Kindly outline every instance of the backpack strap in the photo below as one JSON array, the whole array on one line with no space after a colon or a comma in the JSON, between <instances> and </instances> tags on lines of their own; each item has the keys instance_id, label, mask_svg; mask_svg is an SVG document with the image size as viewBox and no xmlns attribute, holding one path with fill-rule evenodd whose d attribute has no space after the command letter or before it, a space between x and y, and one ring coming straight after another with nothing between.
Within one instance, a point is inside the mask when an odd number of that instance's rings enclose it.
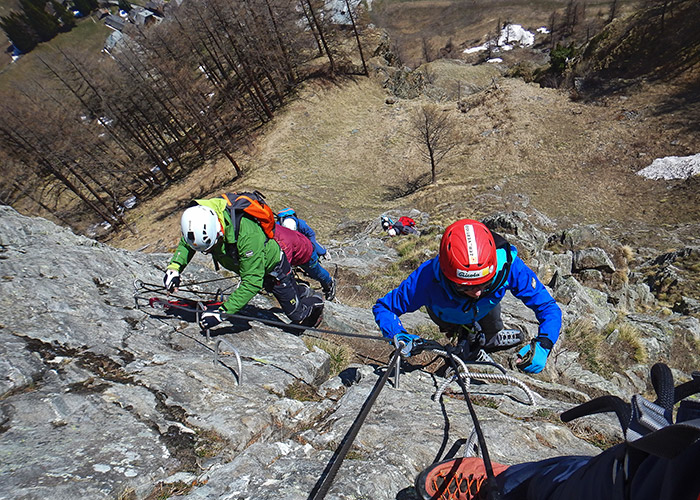
<instances>
[{"instance_id":1,"label":"backpack strap","mask_svg":"<svg viewBox=\"0 0 700 500\"><path fill-rule=\"evenodd\" d=\"M671 459L677 456L689 446L700 439L700 419L695 419L670 425L669 425L628 443L632 447L652 455L668 459Z\"/></svg>"},{"instance_id":2,"label":"backpack strap","mask_svg":"<svg viewBox=\"0 0 700 500\"><path fill-rule=\"evenodd\" d=\"M675 425L672 420L672 412L673 404L684 398L700 391L700 373L693 372L693 380L674 388L672 375L668 366L662 363L656 363L651 370L651 378L658 397L654 403L638 395L633 396L631 403L626 403L620 397L610 395L597 398L570 409L561 414L562 421L569 422L582 416L611 411L616 413L624 433L628 446L654 456L670 459L680 454L689 446L700 439L700 406L694 400L682 400L678 415L688 420L677 419Z\"/></svg>"},{"instance_id":3,"label":"backpack strap","mask_svg":"<svg viewBox=\"0 0 700 500\"><path fill-rule=\"evenodd\" d=\"M513 260L513 258L510 245L506 239L497 233L491 231L497 249L504 249L506 256L506 262L500 272L496 276L488 287L484 290L483 294L485 295L501 287L507 280Z\"/></svg>"}]
</instances>

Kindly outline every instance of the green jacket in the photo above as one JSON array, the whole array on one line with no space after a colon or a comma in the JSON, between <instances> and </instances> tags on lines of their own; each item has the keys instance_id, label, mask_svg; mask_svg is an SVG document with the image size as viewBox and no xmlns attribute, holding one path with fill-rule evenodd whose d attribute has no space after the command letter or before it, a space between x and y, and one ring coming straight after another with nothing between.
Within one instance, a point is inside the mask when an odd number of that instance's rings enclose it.
<instances>
[{"instance_id":1,"label":"green jacket","mask_svg":"<svg viewBox=\"0 0 700 500\"><path fill-rule=\"evenodd\" d=\"M218 242L209 252L215 261L225 268L240 275L241 281L237 289L232 293L221 307L224 312L231 314L235 314L251 300L263 287L263 280L265 275L270 272L279 264L281 257L281 251L277 242L271 238L269 241L258 223L246 217L241 218L238 238L236 242L234 227L224 199L220 198L202 200L195 200L198 204L212 208L218 216L223 228L224 235L222 241ZM188 245L182 237L167 268L182 272L197 252Z\"/></svg>"}]
</instances>

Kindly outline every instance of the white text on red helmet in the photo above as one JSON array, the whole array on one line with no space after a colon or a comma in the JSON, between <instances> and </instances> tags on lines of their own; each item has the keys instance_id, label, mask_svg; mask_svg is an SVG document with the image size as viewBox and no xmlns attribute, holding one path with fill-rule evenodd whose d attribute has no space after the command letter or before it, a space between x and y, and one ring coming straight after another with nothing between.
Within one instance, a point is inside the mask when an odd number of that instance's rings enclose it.
<instances>
[{"instance_id":1,"label":"white text on red helmet","mask_svg":"<svg viewBox=\"0 0 700 500\"><path fill-rule=\"evenodd\" d=\"M472 271L457 269L456 274L457 278L464 279L475 279L487 276L493 272L493 266L489 266L489 267L478 270L470 270Z\"/></svg>"},{"instance_id":2,"label":"white text on red helmet","mask_svg":"<svg viewBox=\"0 0 700 500\"><path fill-rule=\"evenodd\" d=\"M478 264L479 260L477 244L476 238L473 225L469 224L464 226L465 236L467 247L468 257L469 261L469 265Z\"/></svg>"}]
</instances>

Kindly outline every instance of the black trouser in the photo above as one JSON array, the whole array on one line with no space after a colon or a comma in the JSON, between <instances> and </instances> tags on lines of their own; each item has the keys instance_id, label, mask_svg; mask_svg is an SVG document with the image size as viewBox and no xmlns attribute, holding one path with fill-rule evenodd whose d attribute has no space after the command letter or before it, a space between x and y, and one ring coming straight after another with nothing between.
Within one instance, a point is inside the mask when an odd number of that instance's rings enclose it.
<instances>
[{"instance_id":1,"label":"black trouser","mask_svg":"<svg viewBox=\"0 0 700 500\"><path fill-rule=\"evenodd\" d=\"M283 251L281 254L281 259L278 265L269 273L264 277L264 289L272 293L278 301L284 312L293 323L300 323L310 315L314 306L323 302L320 298L306 292L307 287L297 283L294 277L291 266Z\"/></svg>"},{"instance_id":2,"label":"black trouser","mask_svg":"<svg viewBox=\"0 0 700 500\"><path fill-rule=\"evenodd\" d=\"M474 351L480 348L490 352L499 349L494 345L497 333L502 330L504 326L501 317L501 305L499 303L485 316L473 325L464 325L449 323L444 321L437 316L430 308L426 308L430 317L448 337L452 337L457 336L459 341L467 340L470 350Z\"/></svg>"}]
</instances>

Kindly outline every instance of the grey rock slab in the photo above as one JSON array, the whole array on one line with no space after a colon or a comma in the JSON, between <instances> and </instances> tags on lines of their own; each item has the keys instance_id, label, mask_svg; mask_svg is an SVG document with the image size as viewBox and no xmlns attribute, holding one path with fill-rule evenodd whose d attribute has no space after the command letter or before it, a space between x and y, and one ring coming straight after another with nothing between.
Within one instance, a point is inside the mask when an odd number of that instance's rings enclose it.
<instances>
[{"instance_id":1,"label":"grey rock slab","mask_svg":"<svg viewBox=\"0 0 700 500\"><path fill-rule=\"evenodd\" d=\"M3 414L10 417L5 424L7 430L0 435L0 498L50 498L58 500L84 498L114 498L124 491L149 489L155 480L167 469L178 465L156 432L147 423L139 421L132 413L104 399L100 394L100 384L91 388L89 384L67 383L79 374L73 372L66 381L61 374L54 372L38 390L16 395L2 401Z\"/></svg>"}]
</instances>

